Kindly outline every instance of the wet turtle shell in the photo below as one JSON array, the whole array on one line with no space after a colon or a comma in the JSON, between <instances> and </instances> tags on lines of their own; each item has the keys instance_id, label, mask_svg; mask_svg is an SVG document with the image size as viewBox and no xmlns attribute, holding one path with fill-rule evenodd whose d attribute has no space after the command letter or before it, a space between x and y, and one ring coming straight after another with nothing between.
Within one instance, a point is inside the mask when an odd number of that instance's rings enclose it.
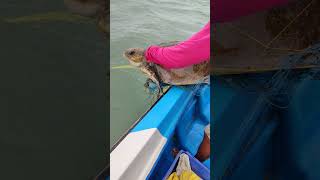
<instances>
[{"instance_id":1,"label":"wet turtle shell","mask_svg":"<svg viewBox=\"0 0 320 180\"><path fill-rule=\"evenodd\" d=\"M144 48L131 48L124 51L124 55L129 61L133 65L138 67L143 72L154 82L158 84L163 83L173 85L187 85L203 83L207 83L209 72L209 59L201 63L186 67L182 68L174 69L166 69L157 64L147 62L144 56ZM166 42L158 44L158 46L167 47L175 45L179 43L179 41L169 41L171 42Z\"/></svg>"}]
</instances>

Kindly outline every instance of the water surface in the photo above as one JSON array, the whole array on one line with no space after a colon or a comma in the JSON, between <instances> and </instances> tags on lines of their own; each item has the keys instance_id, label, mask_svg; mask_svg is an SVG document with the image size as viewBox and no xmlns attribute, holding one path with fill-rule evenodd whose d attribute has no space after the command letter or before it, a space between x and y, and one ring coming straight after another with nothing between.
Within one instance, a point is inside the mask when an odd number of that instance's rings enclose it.
<instances>
[{"instance_id":1,"label":"water surface","mask_svg":"<svg viewBox=\"0 0 320 180\"><path fill-rule=\"evenodd\" d=\"M177 40L184 40L202 28L209 21L209 0L197 0L199 1L189 0L182 1L174 0L162 0L158 1L154 0L149 1L141 0L125 0L119 1L115 0L111 0L111 38L110 42L111 48L111 66L116 66L128 64L127 60L122 57L122 52L126 49L132 47L146 47L147 45L154 44L166 41ZM111 72L111 119L110 126L111 124L110 145L114 144L129 127L152 105L152 101L149 95L144 92L143 85L146 79L137 69L113 69Z\"/></svg>"}]
</instances>

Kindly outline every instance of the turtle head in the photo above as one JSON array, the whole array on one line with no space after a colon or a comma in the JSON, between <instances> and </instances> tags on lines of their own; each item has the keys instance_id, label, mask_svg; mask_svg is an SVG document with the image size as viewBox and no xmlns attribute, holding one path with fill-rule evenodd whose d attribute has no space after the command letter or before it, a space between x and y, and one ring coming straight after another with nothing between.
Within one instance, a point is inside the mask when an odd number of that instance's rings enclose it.
<instances>
[{"instance_id":1,"label":"turtle head","mask_svg":"<svg viewBox=\"0 0 320 180\"><path fill-rule=\"evenodd\" d=\"M139 67L140 66L145 62L144 49L142 48L130 48L126 50L125 50L124 54L123 54L125 58L127 58L132 65L135 66Z\"/></svg>"}]
</instances>

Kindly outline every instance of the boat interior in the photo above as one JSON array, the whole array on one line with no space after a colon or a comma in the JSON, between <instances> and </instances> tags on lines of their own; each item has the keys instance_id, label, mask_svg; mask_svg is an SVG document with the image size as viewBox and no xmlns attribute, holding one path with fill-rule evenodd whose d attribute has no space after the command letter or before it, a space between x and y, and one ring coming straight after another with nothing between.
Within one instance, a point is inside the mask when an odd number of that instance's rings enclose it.
<instances>
[{"instance_id":1,"label":"boat interior","mask_svg":"<svg viewBox=\"0 0 320 180\"><path fill-rule=\"evenodd\" d=\"M176 86L169 88L166 92L135 124L123 138L112 149L110 157L110 179L124 179L132 177L137 177L137 179L152 179L156 180L165 178L176 157L177 153L181 150L190 153L193 157L197 152L198 148L203 139L205 126L210 123L210 85L199 84L190 86ZM210 157L202 163L204 168L209 172L210 166Z\"/></svg>"},{"instance_id":2,"label":"boat interior","mask_svg":"<svg viewBox=\"0 0 320 180\"><path fill-rule=\"evenodd\" d=\"M191 97L188 103L185 107L181 115L174 117L177 119L169 119L169 121L177 121L175 127L168 137L168 141L152 171L149 175L150 179L163 179L169 169L175 158L174 150L183 150L188 152L193 156L196 154L204 135L204 127L210 123L210 87L206 85L207 86L194 86L187 88L183 89L192 96ZM201 163L209 170L210 168L210 158Z\"/></svg>"}]
</instances>

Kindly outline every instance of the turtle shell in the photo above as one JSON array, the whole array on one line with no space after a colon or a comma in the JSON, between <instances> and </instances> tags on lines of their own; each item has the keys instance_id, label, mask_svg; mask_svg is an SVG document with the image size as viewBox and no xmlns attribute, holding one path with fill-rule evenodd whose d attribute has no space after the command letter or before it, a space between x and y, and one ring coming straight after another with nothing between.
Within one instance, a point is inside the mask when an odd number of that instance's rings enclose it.
<instances>
[{"instance_id":1,"label":"turtle shell","mask_svg":"<svg viewBox=\"0 0 320 180\"><path fill-rule=\"evenodd\" d=\"M209 61L204 61L204 62L190 66L182 68L174 69L166 69L156 64L154 65L156 69L159 76L160 81L167 84L176 85L187 85L203 83L209 74ZM158 46L165 47L169 47L175 45L179 43L179 41L168 41L170 42L165 42L158 44Z\"/></svg>"}]
</instances>

